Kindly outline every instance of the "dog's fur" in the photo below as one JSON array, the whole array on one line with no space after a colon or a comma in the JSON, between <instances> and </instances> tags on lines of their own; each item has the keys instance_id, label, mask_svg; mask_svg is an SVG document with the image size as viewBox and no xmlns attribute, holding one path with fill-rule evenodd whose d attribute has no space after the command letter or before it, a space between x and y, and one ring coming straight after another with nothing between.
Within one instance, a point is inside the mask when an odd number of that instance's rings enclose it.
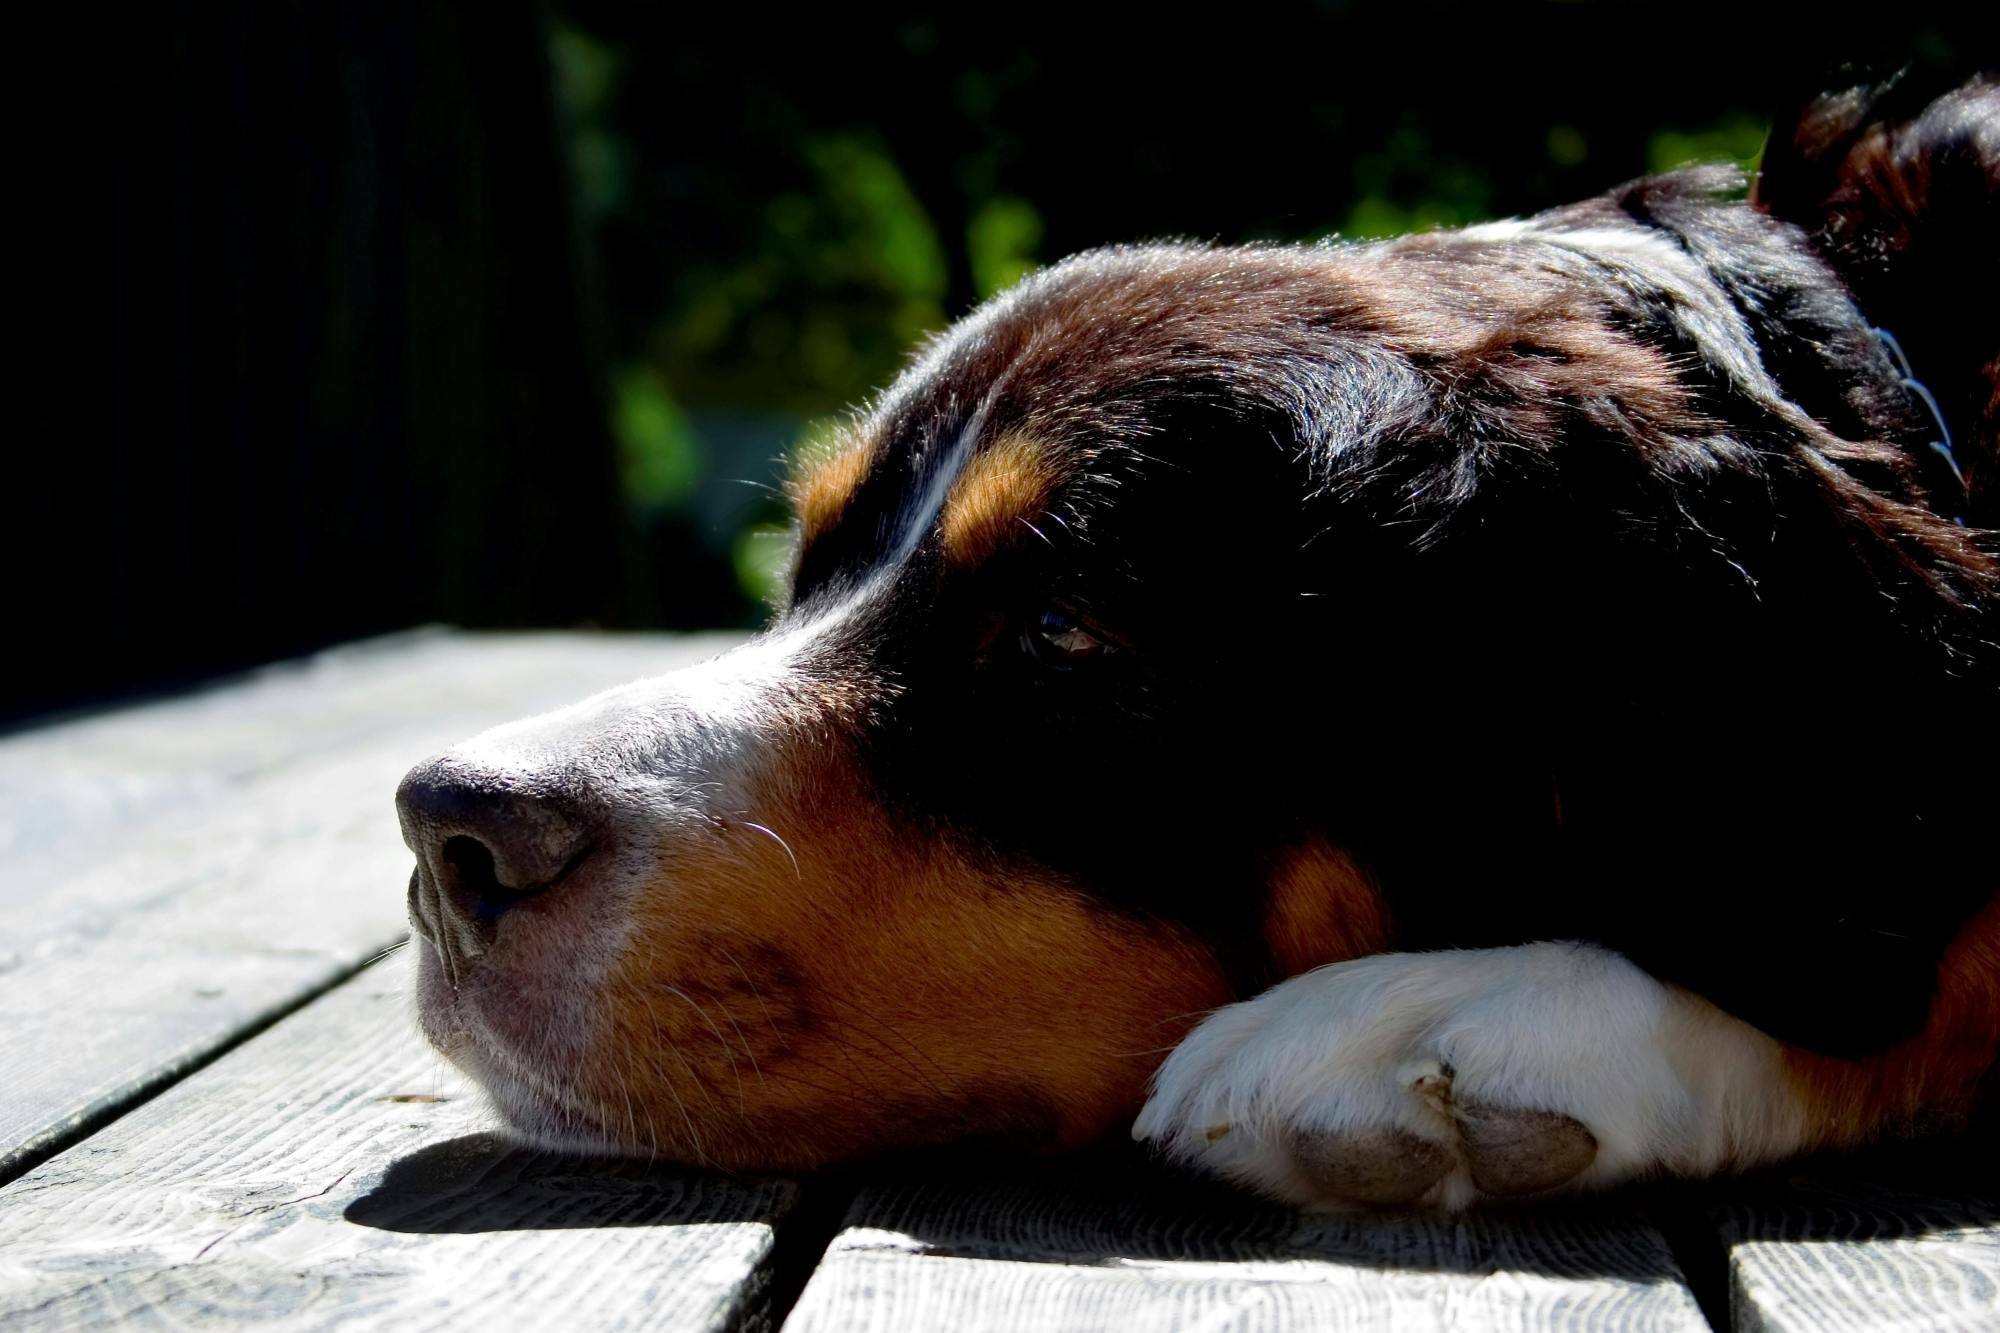
<instances>
[{"instance_id":1,"label":"dog's fur","mask_svg":"<svg viewBox=\"0 0 2000 1333\"><path fill-rule=\"evenodd\" d=\"M530 1138L740 1166L797 1168L885 1147L992 1138L1050 1148L1125 1129L1136 1131L1176 1156L1302 1203L1462 1203L1671 1171L1697 1175L1965 1118L2000 1046L2000 876L1992 850L2000 734L1997 194L2000 88L1982 81L1908 110L1860 89L1821 102L1774 140L1752 202L1725 169L1682 170L1532 218L1365 245L1233 249L1167 244L1088 253L1034 276L943 334L853 428L794 477L799 542L789 603L765 635L720 660L491 732L414 771L402 790L427 1032ZM1947 463L1925 392L1936 398L1965 481ZM1906 383L1878 328L1898 338L1920 380Z\"/></svg>"}]
</instances>

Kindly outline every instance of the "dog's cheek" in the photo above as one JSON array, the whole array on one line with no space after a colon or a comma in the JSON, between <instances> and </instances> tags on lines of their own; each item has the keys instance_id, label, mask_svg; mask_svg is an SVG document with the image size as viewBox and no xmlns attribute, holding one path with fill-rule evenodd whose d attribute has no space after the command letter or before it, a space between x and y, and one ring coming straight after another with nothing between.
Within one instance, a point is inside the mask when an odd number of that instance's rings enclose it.
<instances>
[{"instance_id":1,"label":"dog's cheek","mask_svg":"<svg viewBox=\"0 0 2000 1333\"><path fill-rule=\"evenodd\" d=\"M818 744L774 757L746 791L751 818L783 839L718 835L664 858L658 880L639 898L622 960L606 990L593 1040L594 1100L639 1124L638 1137L674 1154L740 1167L802 1167L883 1147L985 1138L1056 1148L1125 1129L1152 1070L1201 1014L1231 998L1214 954L1180 929L1121 917L1047 877L989 868L954 850L949 834L905 829L871 799L856 770Z\"/></svg>"},{"instance_id":2,"label":"dog's cheek","mask_svg":"<svg viewBox=\"0 0 2000 1333\"><path fill-rule=\"evenodd\" d=\"M1280 856L1269 878L1263 925L1264 938L1279 980L1321 966L1383 951L1390 945L1390 921L1385 901L1371 878L1346 852L1315 836Z\"/></svg>"}]
</instances>

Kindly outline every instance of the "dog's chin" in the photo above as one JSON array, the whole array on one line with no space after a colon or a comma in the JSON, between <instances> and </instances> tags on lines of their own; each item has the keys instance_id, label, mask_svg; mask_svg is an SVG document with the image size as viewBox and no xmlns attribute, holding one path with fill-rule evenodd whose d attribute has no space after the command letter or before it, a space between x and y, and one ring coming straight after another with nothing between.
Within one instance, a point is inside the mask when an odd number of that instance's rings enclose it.
<instances>
[{"instance_id":1,"label":"dog's chin","mask_svg":"<svg viewBox=\"0 0 2000 1333\"><path fill-rule=\"evenodd\" d=\"M537 1059L488 1015L494 1006L476 974L455 986L435 952L420 940L415 989L419 1026L432 1047L481 1090L507 1135L526 1146L546 1151L593 1156L662 1156L666 1145L651 1143L617 1128L607 1109L596 1106L583 1093L580 1081L544 1055ZM517 998L515 1024L521 1022Z\"/></svg>"},{"instance_id":2,"label":"dog's chin","mask_svg":"<svg viewBox=\"0 0 2000 1333\"><path fill-rule=\"evenodd\" d=\"M476 1047L468 1047L463 1055L453 1057L453 1063L476 1079L507 1135L524 1146L555 1153L600 1157L657 1156L658 1147L637 1142L613 1130L596 1109L581 1104L575 1096L556 1097L544 1088L508 1073L499 1060Z\"/></svg>"},{"instance_id":3,"label":"dog's chin","mask_svg":"<svg viewBox=\"0 0 2000 1333\"><path fill-rule=\"evenodd\" d=\"M419 1028L436 1051L478 1088L506 1136L524 1147L563 1155L630 1159L736 1171L808 1170L840 1156L809 1136L773 1127L771 1133L754 1132L755 1116L716 1117L713 1100L669 1090L663 1107L658 1087L629 1083L585 1035L589 1026L576 1007L576 992L554 987L536 994L515 977L476 966L459 971L457 985L435 951L421 941L414 990Z\"/></svg>"}]
</instances>

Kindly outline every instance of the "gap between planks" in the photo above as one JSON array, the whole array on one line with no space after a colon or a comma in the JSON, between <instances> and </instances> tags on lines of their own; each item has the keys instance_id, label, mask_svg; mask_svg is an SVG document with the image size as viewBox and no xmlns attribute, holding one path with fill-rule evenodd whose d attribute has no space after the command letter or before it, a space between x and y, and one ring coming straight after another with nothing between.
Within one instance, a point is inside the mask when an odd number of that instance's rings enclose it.
<instances>
[{"instance_id":1,"label":"gap between planks","mask_svg":"<svg viewBox=\"0 0 2000 1333\"><path fill-rule=\"evenodd\" d=\"M176 1326L453 1327L485 1321L515 1326L688 1329L721 1333L769 1327L783 1316L788 1271L808 1266L846 1201L840 1196L807 1205L797 1182L538 1154L496 1139L484 1104L421 1043L410 1021L401 959L371 967L86 1140L0 1190L9 1241L0 1255L0 1330Z\"/></svg>"}]
</instances>

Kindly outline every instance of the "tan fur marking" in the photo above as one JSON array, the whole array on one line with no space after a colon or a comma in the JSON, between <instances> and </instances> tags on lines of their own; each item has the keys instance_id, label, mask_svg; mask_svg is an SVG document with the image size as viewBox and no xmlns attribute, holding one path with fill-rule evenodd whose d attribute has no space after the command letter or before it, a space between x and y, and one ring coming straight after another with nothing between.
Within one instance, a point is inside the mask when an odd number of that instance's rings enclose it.
<instances>
[{"instance_id":1,"label":"tan fur marking","mask_svg":"<svg viewBox=\"0 0 2000 1333\"><path fill-rule=\"evenodd\" d=\"M1009 536L1024 532L1064 478L1061 452L1031 437L1009 434L972 456L948 499L942 521L942 539L947 555L958 564L973 565L989 557Z\"/></svg>"},{"instance_id":2,"label":"tan fur marking","mask_svg":"<svg viewBox=\"0 0 2000 1333\"><path fill-rule=\"evenodd\" d=\"M1389 922L1385 903L1374 884L1347 854L1316 837L1290 854L1271 878L1264 932L1273 958L1285 976L1297 975L1316 967L1386 950L1389 942Z\"/></svg>"},{"instance_id":3,"label":"tan fur marking","mask_svg":"<svg viewBox=\"0 0 2000 1333\"><path fill-rule=\"evenodd\" d=\"M786 486L786 494L798 519L801 550L834 526L870 469L875 452L870 442L863 439L851 441L831 451L813 451L801 456Z\"/></svg>"},{"instance_id":4,"label":"tan fur marking","mask_svg":"<svg viewBox=\"0 0 2000 1333\"><path fill-rule=\"evenodd\" d=\"M1786 1071L1800 1093L1813 1127L1814 1146L1853 1145L1901 1128L1926 1127L1934 1117L1969 1113L1982 1080L2000 1055L2000 900L1985 908L1955 939L1940 966L1938 987L1925 1031L1884 1055L1866 1060L1844 1060L1786 1048Z\"/></svg>"},{"instance_id":5,"label":"tan fur marking","mask_svg":"<svg viewBox=\"0 0 2000 1333\"><path fill-rule=\"evenodd\" d=\"M604 990L598 1030L569 1075L573 1090L635 1148L726 1166L800 1168L882 1147L993 1137L1045 1147L1071 1146L1126 1125L1142 1103L1145 1080L1201 1013L1231 998L1212 954L1181 931L1123 919L1047 876L989 868L934 836L914 836L867 796L863 775L821 732L776 748L750 793L753 819L784 836L785 847L748 825L717 824L713 837L663 855L657 881L636 899L626 955Z\"/></svg>"}]
</instances>

